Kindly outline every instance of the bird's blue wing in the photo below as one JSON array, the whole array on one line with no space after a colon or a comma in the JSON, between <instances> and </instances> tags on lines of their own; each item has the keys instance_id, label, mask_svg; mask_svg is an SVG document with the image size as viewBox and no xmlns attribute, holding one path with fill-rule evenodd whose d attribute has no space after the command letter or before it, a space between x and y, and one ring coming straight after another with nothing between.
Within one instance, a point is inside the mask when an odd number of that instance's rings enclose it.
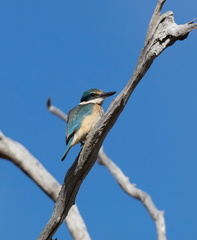
<instances>
[{"instance_id":1,"label":"bird's blue wing","mask_svg":"<svg viewBox=\"0 0 197 240\"><path fill-rule=\"evenodd\" d=\"M74 108L73 109L69 111L68 116L68 120L66 132L66 142L68 145L69 140L73 137L74 133L79 129L84 118L86 116L91 114L94 104L90 103L92 104L83 105L79 105Z\"/></svg>"}]
</instances>

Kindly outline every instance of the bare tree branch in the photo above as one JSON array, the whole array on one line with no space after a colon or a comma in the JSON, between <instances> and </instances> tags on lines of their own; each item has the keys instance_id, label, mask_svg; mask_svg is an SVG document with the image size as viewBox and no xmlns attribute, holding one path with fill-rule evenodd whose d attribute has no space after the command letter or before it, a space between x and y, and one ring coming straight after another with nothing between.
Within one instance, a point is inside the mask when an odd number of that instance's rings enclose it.
<instances>
[{"instance_id":1,"label":"bare tree branch","mask_svg":"<svg viewBox=\"0 0 197 240\"><path fill-rule=\"evenodd\" d=\"M98 155L98 163L104 166L109 170L120 186L126 193L132 197L137 199L142 202L143 206L144 205L151 217L155 222L157 230L158 240L166 240L166 231L164 215L163 211L159 211L154 204L150 196L145 192L139 189L133 184L131 184L128 177L126 177L119 167L106 155L103 149L103 147L101 147L101 148ZM62 116L62 111L58 108L54 106L50 104L47 104L49 111L57 116L61 118L65 121L67 121L67 115L63 114ZM64 116L64 119L61 117Z\"/></svg>"},{"instance_id":2,"label":"bare tree branch","mask_svg":"<svg viewBox=\"0 0 197 240\"><path fill-rule=\"evenodd\" d=\"M159 211L154 204L150 196L145 192L139 189L133 184L131 184L128 177L126 177L119 167L110 159L109 159L105 153L104 154L103 148L101 148L98 155L98 162L109 170L116 180L120 186L126 193L134 198L135 198L142 202L142 203L145 207L153 220L155 221L157 230L158 240L166 240L166 231L164 215L163 211Z\"/></svg>"},{"instance_id":3,"label":"bare tree branch","mask_svg":"<svg viewBox=\"0 0 197 240\"><path fill-rule=\"evenodd\" d=\"M165 224L164 213L163 211L159 211L154 204L150 196L145 192L137 188L134 184L130 183L129 178L125 176L123 172L121 170L105 153L103 149L103 147L101 147L98 156L98 163L104 166L109 170L120 186L127 194L136 199L137 199L142 202L151 217L155 222L157 230L158 240L166 240L166 228ZM67 121L67 117L66 114L62 115L62 111L58 108L54 106L50 104L47 105L50 112L61 118L65 121ZM64 116L64 118L61 117Z\"/></svg>"},{"instance_id":4,"label":"bare tree branch","mask_svg":"<svg viewBox=\"0 0 197 240\"><path fill-rule=\"evenodd\" d=\"M0 158L3 158L9 160L13 163L18 167L38 185L54 202L57 199L61 186L58 182L43 166L26 148L19 143L5 136L0 131ZM69 213L65 220L67 224L69 230L71 234L75 240L89 240L91 239L87 231L86 226L80 214L76 205L73 205L69 212Z\"/></svg>"},{"instance_id":5,"label":"bare tree branch","mask_svg":"<svg viewBox=\"0 0 197 240\"><path fill-rule=\"evenodd\" d=\"M63 220L67 215L70 208L74 203L79 189L84 179L96 161L99 150L107 134L113 126L121 112L122 112L130 96L137 85L149 68L156 57L165 49L173 44L178 40L183 40L188 36L189 32L197 28L197 24L189 23L182 25L178 25L174 22L173 13L169 12L159 15L158 13L165 1L159 0L149 26L148 33L146 38L145 45L140 55L137 65L131 78L126 86L120 94L115 99L110 106L107 112L90 133L86 141L82 150L71 167L68 171L65 178L56 203L54 209L52 216L39 237L37 238L40 240L51 239L51 238L61 224Z\"/></svg>"},{"instance_id":6,"label":"bare tree branch","mask_svg":"<svg viewBox=\"0 0 197 240\"><path fill-rule=\"evenodd\" d=\"M51 103L51 100L52 99L48 98L47 103L47 107L49 111L60 118L64 121L67 122L67 115L58 108L53 106Z\"/></svg>"}]
</instances>

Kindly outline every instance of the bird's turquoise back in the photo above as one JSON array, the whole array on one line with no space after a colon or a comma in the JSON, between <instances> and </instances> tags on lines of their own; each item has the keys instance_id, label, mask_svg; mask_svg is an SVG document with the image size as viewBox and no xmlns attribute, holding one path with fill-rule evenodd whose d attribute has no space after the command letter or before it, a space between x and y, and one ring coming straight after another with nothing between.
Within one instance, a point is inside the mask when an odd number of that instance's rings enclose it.
<instances>
[{"instance_id":1,"label":"bird's turquoise back","mask_svg":"<svg viewBox=\"0 0 197 240\"><path fill-rule=\"evenodd\" d=\"M83 143L87 138L88 134L91 132L95 125L103 115L104 113L101 105L104 101L104 99L116 93L114 92L103 92L102 90L96 89L91 89L85 92L84 92L81 99L80 104L68 112L68 119L66 131L66 145L67 145L66 149L62 158L62 162L70 150L70 148L79 143Z\"/></svg>"},{"instance_id":2,"label":"bird's turquoise back","mask_svg":"<svg viewBox=\"0 0 197 240\"><path fill-rule=\"evenodd\" d=\"M68 120L66 132L66 141L67 145L70 139L73 135L81 126L81 124L83 120L86 116L91 114L93 109L94 105L93 103L88 103L90 104L79 105L74 108L73 109L69 111L68 116Z\"/></svg>"}]
</instances>

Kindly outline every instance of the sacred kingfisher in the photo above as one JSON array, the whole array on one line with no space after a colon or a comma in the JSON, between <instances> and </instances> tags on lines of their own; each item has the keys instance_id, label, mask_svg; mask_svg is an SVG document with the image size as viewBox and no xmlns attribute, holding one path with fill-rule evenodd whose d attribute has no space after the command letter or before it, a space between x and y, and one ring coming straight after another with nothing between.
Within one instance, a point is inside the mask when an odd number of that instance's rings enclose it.
<instances>
[{"instance_id":1,"label":"sacred kingfisher","mask_svg":"<svg viewBox=\"0 0 197 240\"><path fill-rule=\"evenodd\" d=\"M84 92L81 98L79 105L69 111L68 116L66 132L66 145L67 145L66 149L62 158L62 162L64 160L70 149L70 148L79 143L83 143L83 141L85 141L88 134L93 128L100 118L103 116L104 112L102 106L101 106L105 99L106 98L116 93L117 92L103 92L102 90L96 89L91 89L89 90Z\"/></svg>"}]
</instances>

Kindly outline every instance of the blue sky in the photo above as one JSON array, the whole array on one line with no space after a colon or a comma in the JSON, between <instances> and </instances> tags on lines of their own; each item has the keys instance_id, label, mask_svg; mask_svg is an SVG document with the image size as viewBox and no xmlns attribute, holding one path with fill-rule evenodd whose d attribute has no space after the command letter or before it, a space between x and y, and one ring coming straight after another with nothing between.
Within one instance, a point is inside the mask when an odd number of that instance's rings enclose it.
<instances>
[{"instance_id":1,"label":"blue sky","mask_svg":"<svg viewBox=\"0 0 197 240\"><path fill-rule=\"evenodd\" d=\"M93 1L40 1L8 0L1 2L0 75L0 105L1 111L0 128L5 135L23 144L48 170L61 183L67 170L79 152L80 146L73 147L64 162L60 160L65 148L64 136L66 124L48 112L46 105L47 98L51 97L53 104L60 108L66 113L79 102L82 93L89 88L99 88L105 91L121 91L130 77L135 66L139 53L142 48L149 21L157 1ZM197 196L197 94L196 48L197 31L193 31L186 40L177 43L163 52L154 62L150 69L133 93L128 104L104 142L104 147L107 154L139 188L149 193L158 208L165 211L168 239L197 239L197 218L196 200ZM78 194L76 202L85 221L92 239L96 240L123 239L156 239L155 225L140 202L125 195L108 171L96 163L94 167L85 180ZM53 202L24 174L11 163L0 159L0 230L2 239L36 239L47 222L53 210ZM185 1L172 1L168 0L162 12L172 10L175 15L175 21L179 24L188 22L196 17L197 2L193 0ZM64 223L53 237L59 239L72 239ZM113 98L108 98L104 105L105 111Z\"/></svg>"}]
</instances>

